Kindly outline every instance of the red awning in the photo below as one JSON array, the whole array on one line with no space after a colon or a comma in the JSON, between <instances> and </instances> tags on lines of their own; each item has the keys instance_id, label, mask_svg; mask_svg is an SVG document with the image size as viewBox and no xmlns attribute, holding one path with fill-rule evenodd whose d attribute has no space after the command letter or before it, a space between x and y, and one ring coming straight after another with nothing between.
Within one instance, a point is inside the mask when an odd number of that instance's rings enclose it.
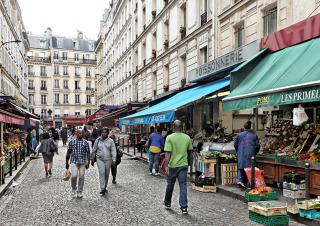
<instances>
[{"instance_id":1,"label":"red awning","mask_svg":"<svg viewBox=\"0 0 320 226\"><path fill-rule=\"evenodd\" d=\"M12 124L20 125L24 125L24 119L16 117L10 116L4 114L0 114L0 121L5 123Z\"/></svg>"},{"instance_id":2,"label":"red awning","mask_svg":"<svg viewBox=\"0 0 320 226\"><path fill-rule=\"evenodd\" d=\"M35 121L31 119L30 120L30 124L32 127L36 127L36 121Z\"/></svg>"},{"instance_id":3,"label":"red awning","mask_svg":"<svg viewBox=\"0 0 320 226\"><path fill-rule=\"evenodd\" d=\"M267 48L270 52L274 52L287 47L306 41L316 37L320 36L320 14L311 17L278 31L273 33L268 36L261 39L261 48Z\"/></svg>"},{"instance_id":4,"label":"red awning","mask_svg":"<svg viewBox=\"0 0 320 226\"><path fill-rule=\"evenodd\" d=\"M95 119L103 116L107 114L108 114L109 110L107 109L100 109L98 110L93 114L86 119L86 123L92 123Z\"/></svg>"}]
</instances>

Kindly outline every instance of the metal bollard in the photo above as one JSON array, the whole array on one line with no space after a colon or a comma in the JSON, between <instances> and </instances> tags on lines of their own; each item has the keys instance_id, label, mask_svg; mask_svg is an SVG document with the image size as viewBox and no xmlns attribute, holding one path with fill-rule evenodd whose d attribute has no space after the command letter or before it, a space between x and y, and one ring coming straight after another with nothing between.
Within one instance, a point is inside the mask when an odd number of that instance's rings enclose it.
<instances>
[{"instance_id":1,"label":"metal bollard","mask_svg":"<svg viewBox=\"0 0 320 226\"><path fill-rule=\"evenodd\" d=\"M125 146L124 143L124 136L122 139L123 142L122 143L123 153L124 151Z\"/></svg>"},{"instance_id":2,"label":"metal bollard","mask_svg":"<svg viewBox=\"0 0 320 226\"><path fill-rule=\"evenodd\" d=\"M311 175L310 164L311 163L307 162L305 164L305 187L306 199L309 199L310 197L310 177Z\"/></svg>"},{"instance_id":3,"label":"metal bollard","mask_svg":"<svg viewBox=\"0 0 320 226\"><path fill-rule=\"evenodd\" d=\"M133 139L133 145L134 157L136 154L136 150L134 149L136 149L135 145L136 147L135 142L135 136Z\"/></svg>"},{"instance_id":4,"label":"metal bollard","mask_svg":"<svg viewBox=\"0 0 320 226\"><path fill-rule=\"evenodd\" d=\"M255 187L255 158L253 155L251 158L251 189L254 189Z\"/></svg>"},{"instance_id":5,"label":"metal bollard","mask_svg":"<svg viewBox=\"0 0 320 226\"><path fill-rule=\"evenodd\" d=\"M11 151L9 155L10 155L9 169L9 175L12 176L12 153Z\"/></svg>"},{"instance_id":6,"label":"metal bollard","mask_svg":"<svg viewBox=\"0 0 320 226\"><path fill-rule=\"evenodd\" d=\"M14 152L15 166L15 170L17 170L18 165L17 161L18 163L17 159L17 155L18 157L17 152L17 151Z\"/></svg>"},{"instance_id":7,"label":"metal bollard","mask_svg":"<svg viewBox=\"0 0 320 226\"><path fill-rule=\"evenodd\" d=\"M129 153L129 149L130 145L129 146L130 140L128 136L128 138L127 151L127 153Z\"/></svg>"}]
</instances>

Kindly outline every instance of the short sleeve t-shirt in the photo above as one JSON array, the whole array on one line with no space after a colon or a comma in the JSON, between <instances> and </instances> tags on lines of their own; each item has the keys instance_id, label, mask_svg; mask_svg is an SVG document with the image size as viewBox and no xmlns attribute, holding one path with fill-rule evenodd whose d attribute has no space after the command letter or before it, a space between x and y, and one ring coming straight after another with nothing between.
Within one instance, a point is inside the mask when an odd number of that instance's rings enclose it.
<instances>
[{"instance_id":1,"label":"short sleeve t-shirt","mask_svg":"<svg viewBox=\"0 0 320 226\"><path fill-rule=\"evenodd\" d=\"M171 156L168 166L170 167L168 168L175 168L185 166L189 165L188 164L188 150L192 150L193 148L191 140L191 138L187 135L183 133L174 133L170 135L166 138L166 140L164 149L166 152L170 152Z\"/></svg>"}]
</instances>

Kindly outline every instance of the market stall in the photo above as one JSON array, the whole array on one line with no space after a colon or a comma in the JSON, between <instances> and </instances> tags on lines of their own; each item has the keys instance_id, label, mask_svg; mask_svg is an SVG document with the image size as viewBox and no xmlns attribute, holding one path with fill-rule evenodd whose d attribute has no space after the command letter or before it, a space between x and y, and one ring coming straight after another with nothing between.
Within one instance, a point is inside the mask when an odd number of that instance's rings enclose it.
<instances>
[{"instance_id":1,"label":"market stall","mask_svg":"<svg viewBox=\"0 0 320 226\"><path fill-rule=\"evenodd\" d=\"M292 172L302 174L306 174L307 190L311 189L309 194L320 195L320 151L319 147L320 127L320 104L320 82L319 78L320 70L318 64L320 57L318 53L320 46L320 37L309 40L302 40L303 42L272 53L262 50L263 54L263 58L253 58L248 61L231 72L231 93L223 101L223 105L224 111L239 111L247 109L253 109L256 114L254 124L257 125L259 121L258 112L263 112L268 121L265 127L266 131L257 131L261 139L261 149L257 158L257 164L265 173L265 179L267 183L282 183L285 173ZM294 117L298 117L301 123L294 123L298 119ZM294 26L287 31L290 32L294 30ZM301 117L300 113L304 115L305 120Z\"/></svg>"}]
</instances>

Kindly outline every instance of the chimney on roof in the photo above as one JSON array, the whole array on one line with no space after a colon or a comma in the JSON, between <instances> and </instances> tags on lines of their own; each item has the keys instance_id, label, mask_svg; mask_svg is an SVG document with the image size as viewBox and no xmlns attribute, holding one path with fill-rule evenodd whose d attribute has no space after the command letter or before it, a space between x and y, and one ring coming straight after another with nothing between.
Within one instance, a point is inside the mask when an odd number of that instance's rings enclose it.
<instances>
[{"instance_id":1,"label":"chimney on roof","mask_svg":"<svg viewBox=\"0 0 320 226\"><path fill-rule=\"evenodd\" d=\"M50 37L52 37L52 29L49 27L48 27L45 32L45 36Z\"/></svg>"},{"instance_id":2,"label":"chimney on roof","mask_svg":"<svg viewBox=\"0 0 320 226\"><path fill-rule=\"evenodd\" d=\"M77 37L79 39L83 39L83 32L81 31L76 31L78 32Z\"/></svg>"}]
</instances>

